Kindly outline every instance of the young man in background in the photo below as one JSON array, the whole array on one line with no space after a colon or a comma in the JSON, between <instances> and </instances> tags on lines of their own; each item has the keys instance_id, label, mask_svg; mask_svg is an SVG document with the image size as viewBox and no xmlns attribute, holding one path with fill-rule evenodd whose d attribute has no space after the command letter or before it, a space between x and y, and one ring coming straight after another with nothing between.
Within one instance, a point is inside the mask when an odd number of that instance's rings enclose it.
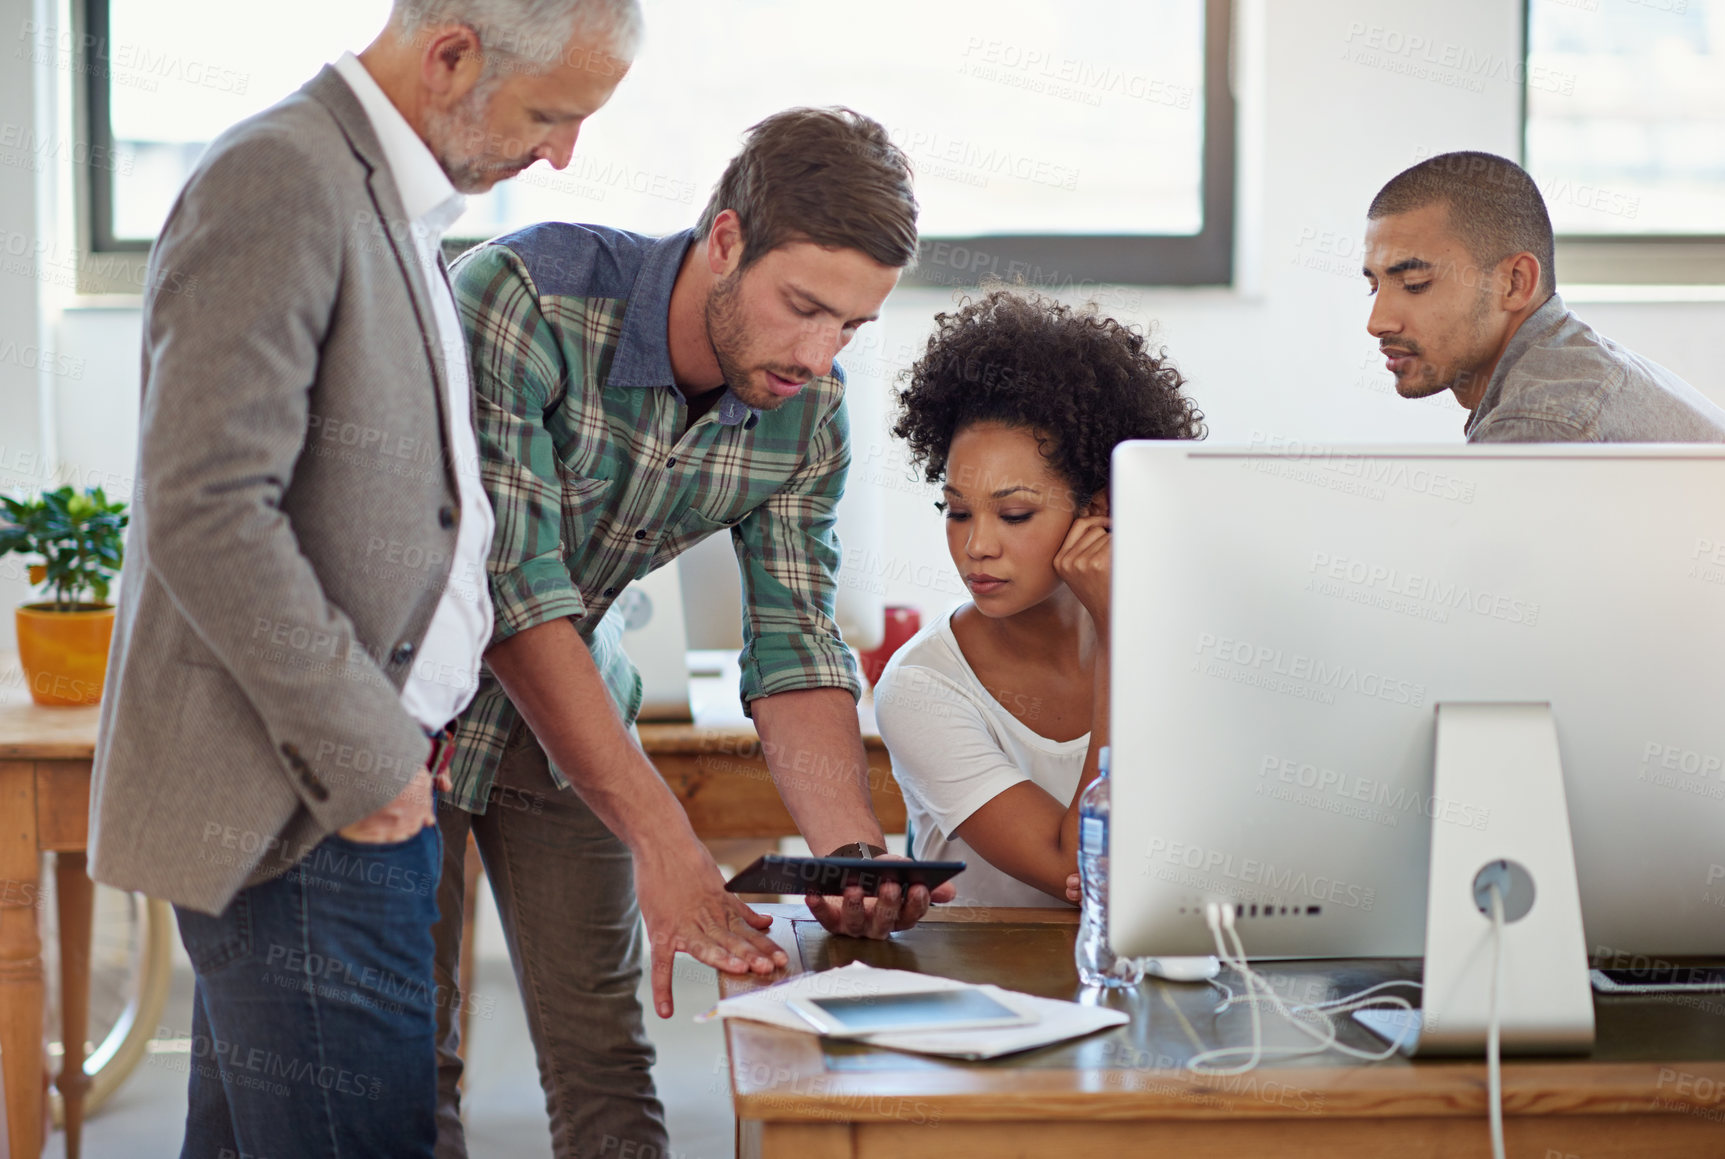
<instances>
[{"instance_id":1,"label":"young man in background","mask_svg":"<svg viewBox=\"0 0 1725 1159\"><path fill-rule=\"evenodd\" d=\"M1538 185L1517 164L1487 153L1459 152L1435 156L1397 175L1376 195L1368 212L1364 273L1375 295L1367 327L1380 344L1402 397L1421 398L1449 390L1469 413L1465 429L1468 442L1725 442L1725 411L1671 371L1601 336L1567 309L1555 288L1553 231Z\"/></svg>"}]
</instances>

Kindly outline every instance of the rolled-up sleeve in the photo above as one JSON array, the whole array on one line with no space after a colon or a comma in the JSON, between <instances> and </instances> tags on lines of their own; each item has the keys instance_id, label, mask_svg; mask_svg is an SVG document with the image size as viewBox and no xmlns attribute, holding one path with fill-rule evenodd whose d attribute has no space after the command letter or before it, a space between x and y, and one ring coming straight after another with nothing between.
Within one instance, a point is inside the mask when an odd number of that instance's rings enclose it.
<instances>
[{"instance_id":1,"label":"rolled-up sleeve","mask_svg":"<svg viewBox=\"0 0 1725 1159\"><path fill-rule=\"evenodd\" d=\"M803 463L784 486L738 525L733 537L740 565L743 602L740 694L746 711L753 700L783 692L828 687L846 688L856 698L861 692L854 659L842 638L833 616L841 548L835 526L837 504L843 493L850 459L848 417L841 401L811 439Z\"/></svg>"},{"instance_id":2,"label":"rolled-up sleeve","mask_svg":"<svg viewBox=\"0 0 1725 1159\"><path fill-rule=\"evenodd\" d=\"M493 644L540 623L585 614L586 605L567 568L561 535L566 481L544 419L578 368L568 367L554 331L541 313L531 279L517 257L507 247L491 245L460 262L452 278L468 345L476 404L481 477L497 518L488 567L494 610Z\"/></svg>"}]
</instances>

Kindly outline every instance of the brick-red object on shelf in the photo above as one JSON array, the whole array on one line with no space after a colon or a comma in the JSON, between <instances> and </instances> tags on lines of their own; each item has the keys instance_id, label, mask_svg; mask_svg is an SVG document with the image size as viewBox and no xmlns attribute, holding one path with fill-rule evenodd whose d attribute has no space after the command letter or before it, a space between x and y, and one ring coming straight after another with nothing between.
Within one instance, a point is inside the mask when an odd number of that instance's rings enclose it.
<instances>
[{"instance_id":1,"label":"brick-red object on shelf","mask_svg":"<svg viewBox=\"0 0 1725 1159\"><path fill-rule=\"evenodd\" d=\"M920 630L921 624L920 613L914 608L889 606L884 609L884 630L882 642L876 649L861 653L862 671L870 687L877 683L886 665L897 650Z\"/></svg>"}]
</instances>

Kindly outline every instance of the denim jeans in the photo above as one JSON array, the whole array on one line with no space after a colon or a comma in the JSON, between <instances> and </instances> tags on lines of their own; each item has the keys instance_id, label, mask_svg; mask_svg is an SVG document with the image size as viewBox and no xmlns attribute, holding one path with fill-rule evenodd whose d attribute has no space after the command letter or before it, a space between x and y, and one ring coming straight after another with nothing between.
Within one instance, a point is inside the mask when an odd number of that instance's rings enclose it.
<instances>
[{"instance_id":1,"label":"denim jeans","mask_svg":"<svg viewBox=\"0 0 1725 1159\"><path fill-rule=\"evenodd\" d=\"M368 845L330 835L287 874L242 891L219 917L177 907L178 924L196 973L187 1124L181 1159L358 1159L371 1156L430 1157L435 1143L436 1067L432 928L437 918L435 895L441 860L440 835L432 826L400 844Z\"/></svg>"}]
</instances>

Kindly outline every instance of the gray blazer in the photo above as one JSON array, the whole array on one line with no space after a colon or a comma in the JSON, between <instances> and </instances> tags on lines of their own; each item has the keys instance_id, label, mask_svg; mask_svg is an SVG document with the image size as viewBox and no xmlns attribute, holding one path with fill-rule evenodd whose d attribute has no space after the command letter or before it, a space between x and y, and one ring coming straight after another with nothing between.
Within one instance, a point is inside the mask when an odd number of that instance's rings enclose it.
<instances>
[{"instance_id":1,"label":"gray blazer","mask_svg":"<svg viewBox=\"0 0 1725 1159\"><path fill-rule=\"evenodd\" d=\"M348 85L329 67L294 95L226 132L210 147L171 210L150 258L144 309L142 415L138 479L95 757L90 835L93 878L215 914L242 888L286 871L323 837L389 803L426 758L429 743L398 697L448 577L460 512L436 323L399 196L371 124Z\"/></svg>"}]
</instances>

